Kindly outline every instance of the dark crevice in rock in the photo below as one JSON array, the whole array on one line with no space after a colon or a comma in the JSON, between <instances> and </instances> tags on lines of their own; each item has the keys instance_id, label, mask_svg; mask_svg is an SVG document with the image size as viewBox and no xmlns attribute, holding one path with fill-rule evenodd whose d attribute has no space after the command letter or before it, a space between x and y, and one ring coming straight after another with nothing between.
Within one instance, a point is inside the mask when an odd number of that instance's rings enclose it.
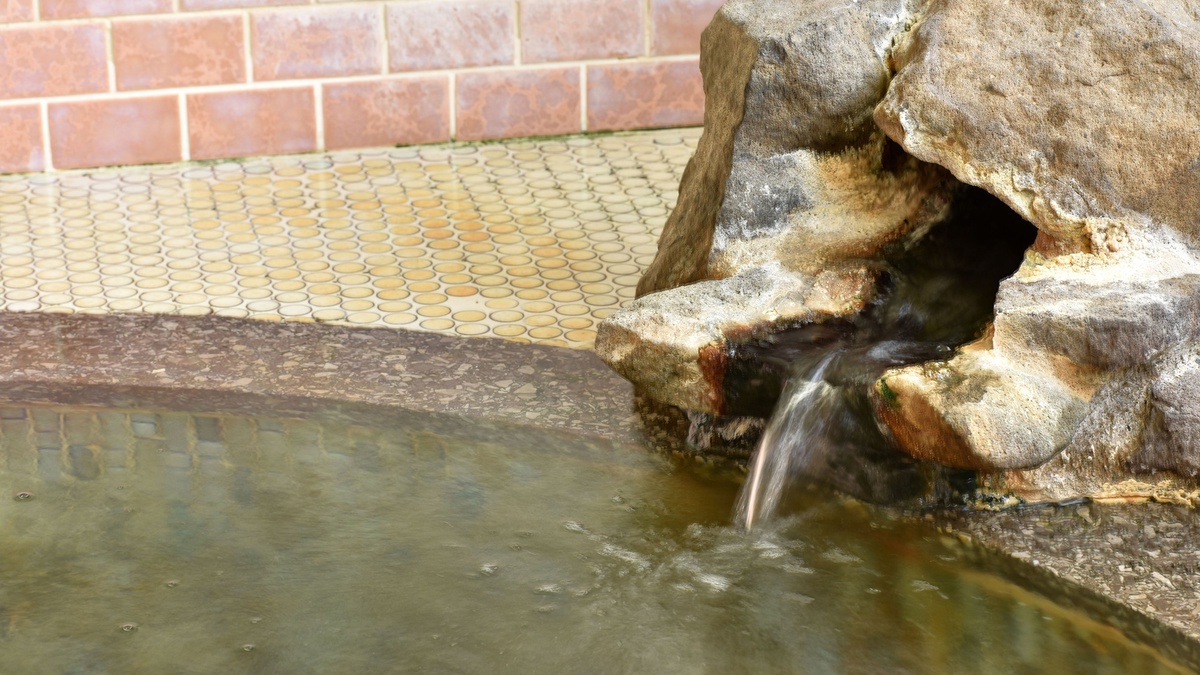
<instances>
[{"instance_id":1,"label":"dark crevice in rock","mask_svg":"<svg viewBox=\"0 0 1200 675\"><path fill-rule=\"evenodd\" d=\"M780 394L784 378L797 361L816 358L833 347L867 349L885 340L900 340L928 346L929 360L948 354L951 349L981 337L992 319L998 283L1016 269L1037 231L997 199L982 190L964 185L960 189L948 218L914 242L896 245L886 252L879 299L862 314L849 320L795 326L729 347L728 367L724 375L724 394L730 415L768 416Z\"/></svg>"},{"instance_id":2,"label":"dark crevice in rock","mask_svg":"<svg viewBox=\"0 0 1200 675\"><path fill-rule=\"evenodd\" d=\"M732 417L694 416L690 441L711 443L706 451L744 452L750 441L729 432L737 429L750 436L761 433L761 424L746 424L740 416L760 419L770 416L789 377L803 376L820 362L829 361L822 379L836 388L821 433L808 442L828 450L812 452L803 473L860 498L880 503L926 497L944 499L973 489L974 472L952 470L917 460L896 449L876 419L869 390L888 367L949 358L960 346L983 337L992 318L998 284L1016 269L1035 236L1034 228L985 191L964 185L959 187L948 217L917 240L891 246L885 253L878 300L860 315L849 319L796 326L727 347L724 396Z\"/></svg>"}]
</instances>

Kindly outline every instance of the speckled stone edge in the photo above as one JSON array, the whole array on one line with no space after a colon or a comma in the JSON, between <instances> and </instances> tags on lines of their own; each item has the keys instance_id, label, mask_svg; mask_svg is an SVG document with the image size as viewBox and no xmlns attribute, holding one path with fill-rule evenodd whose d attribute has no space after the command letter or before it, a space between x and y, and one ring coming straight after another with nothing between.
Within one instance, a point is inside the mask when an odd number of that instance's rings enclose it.
<instances>
[{"instance_id":1,"label":"speckled stone edge","mask_svg":"<svg viewBox=\"0 0 1200 675\"><path fill-rule=\"evenodd\" d=\"M367 329L304 323L275 323L216 317L173 317L146 315L91 315L0 313L0 394L4 399L78 404L197 408L218 412L251 412L257 407L299 416L337 406L344 414L369 415L374 411L404 411L519 425L677 451L682 448L681 436L635 412L633 388L589 352L481 338L464 339L431 333L390 329Z\"/></svg>"},{"instance_id":2,"label":"speckled stone edge","mask_svg":"<svg viewBox=\"0 0 1200 675\"><path fill-rule=\"evenodd\" d=\"M1176 505L1083 503L1069 506L1047 506L996 511L943 511L929 515L945 538L981 569L993 572L1060 605L1087 613L1118 629L1137 642L1151 646L1191 670L1200 673L1200 547L1200 519L1194 511Z\"/></svg>"},{"instance_id":3,"label":"speckled stone edge","mask_svg":"<svg viewBox=\"0 0 1200 675\"><path fill-rule=\"evenodd\" d=\"M467 421L477 429L481 423L501 435L517 427L535 428L548 437L547 446L599 449L639 447L686 454L683 416L642 400L629 385L591 353L562 348L394 329L353 328L306 323L275 323L216 317L0 313L0 401L189 410L235 414L336 415L362 423L412 423L452 439ZM942 513L935 518L942 531L961 543L981 568L996 572L1063 605L1085 611L1200 672L1200 567L1168 571L1175 587L1154 596L1155 612L1136 604L1161 573L1144 541L1119 551L1132 584L1108 584L1105 570L1113 561L1113 547L1102 540L1112 532L1099 527L1050 532L1046 512ZM1139 506L1110 515L1115 506L1089 505L1082 521L1135 522L1134 530L1144 532L1143 518L1197 528L1196 521ZM1185 541L1200 541L1200 531L1180 541L1172 560L1200 559Z\"/></svg>"}]
</instances>

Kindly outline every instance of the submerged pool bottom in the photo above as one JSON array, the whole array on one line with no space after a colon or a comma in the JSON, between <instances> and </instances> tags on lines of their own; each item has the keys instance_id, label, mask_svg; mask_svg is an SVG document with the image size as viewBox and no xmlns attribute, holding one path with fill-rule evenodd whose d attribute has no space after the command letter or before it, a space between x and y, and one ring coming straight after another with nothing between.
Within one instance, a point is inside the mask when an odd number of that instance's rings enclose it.
<instances>
[{"instance_id":1,"label":"submerged pool bottom","mask_svg":"<svg viewBox=\"0 0 1200 675\"><path fill-rule=\"evenodd\" d=\"M825 493L805 496L798 514L751 536L729 526L736 481L682 467L643 449L615 449L599 441L462 423L414 423L411 416L351 422L331 415L300 419L9 404L0 407L0 647L5 672L106 673L386 673L564 673L1175 672L1182 669L1109 629L970 567L935 533Z\"/></svg>"}]
</instances>

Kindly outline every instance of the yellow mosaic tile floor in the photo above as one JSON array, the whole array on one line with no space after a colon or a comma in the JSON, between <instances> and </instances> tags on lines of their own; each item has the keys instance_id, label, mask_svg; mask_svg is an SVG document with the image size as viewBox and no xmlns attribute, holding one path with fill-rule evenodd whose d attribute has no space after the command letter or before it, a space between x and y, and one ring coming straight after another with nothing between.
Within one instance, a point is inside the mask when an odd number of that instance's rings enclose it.
<instances>
[{"instance_id":1,"label":"yellow mosaic tile floor","mask_svg":"<svg viewBox=\"0 0 1200 675\"><path fill-rule=\"evenodd\" d=\"M699 136L698 128L480 145L445 145L100 171L0 176L0 311L200 314L369 326L389 326L470 336L489 336L590 349L598 322L632 297L636 280L654 255L659 232L675 202L679 180Z\"/></svg>"}]
</instances>

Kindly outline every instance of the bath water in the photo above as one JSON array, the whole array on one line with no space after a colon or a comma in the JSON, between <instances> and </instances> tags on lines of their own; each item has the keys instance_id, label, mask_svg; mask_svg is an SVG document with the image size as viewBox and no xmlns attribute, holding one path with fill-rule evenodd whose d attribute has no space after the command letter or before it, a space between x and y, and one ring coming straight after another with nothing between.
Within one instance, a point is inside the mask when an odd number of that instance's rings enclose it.
<instances>
[{"instance_id":1,"label":"bath water","mask_svg":"<svg viewBox=\"0 0 1200 675\"><path fill-rule=\"evenodd\" d=\"M7 404L0 407L0 669L12 673L894 673L964 672L1159 673L1180 671L1157 653L965 562L958 545L933 531L828 492L802 491L799 511L748 533L727 521L738 490L734 478L675 463L644 447L617 447L596 439L454 419L418 420L388 413L366 418L329 413L298 420L263 410L255 416L187 412Z\"/></svg>"}]
</instances>

